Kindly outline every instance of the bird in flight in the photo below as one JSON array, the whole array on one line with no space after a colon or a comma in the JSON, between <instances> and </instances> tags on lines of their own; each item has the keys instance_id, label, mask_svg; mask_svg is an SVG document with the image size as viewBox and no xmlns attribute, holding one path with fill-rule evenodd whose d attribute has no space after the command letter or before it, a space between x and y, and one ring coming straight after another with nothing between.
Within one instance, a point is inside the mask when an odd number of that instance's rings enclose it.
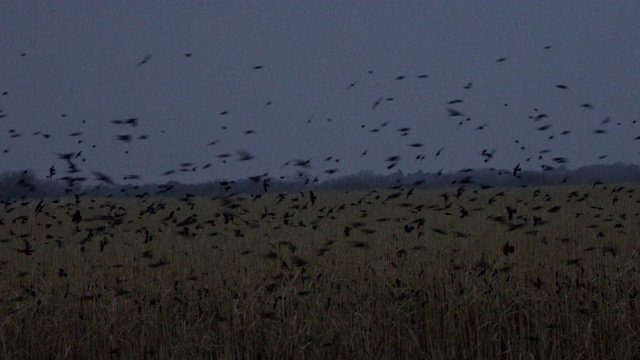
<instances>
[{"instance_id":1,"label":"bird in flight","mask_svg":"<svg viewBox=\"0 0 640 360\"><path fill-rule=\"evenodd\" d=\"M122 141L128 143L130 143L132 139L132 136L128 134L124 135L117 135L117 140Z\"/></svg>"},{"instance_id":2,"label":"bird in flight","mask_svg":"<svg viewBox=\"0 0 640 360\"><path fill-rule=\"evenodd\" d=\"M375 110L381 103L384 98L383 97L379 97L374 103L371 108L373 110Z\"/></svg>"},{"instance_id":3,"label":"bird in flight","mask_svg":"<svg viewBox=\"0 0 640 360\"><path fill-rule=\"evenodd\" d=\"M448 116L455 117L459 116L463 116L465 115L461 112L455 109L451 108L446 108L446 109L448 112Z\"/></svg>"},{"instance_id":4,"label":"bird in flight","mask_svg":"<svg viewBox=\"0 0 640 360\"><path fill-rule=\"evenodd\" d=\"M24 244L24 248L22 249L15 249L19 252L29 256L33 254L35 251L32 246L27 240L23 239Z\"/></svg>"},{"instance_id":5,"label":"bird in flight","mask_svg":"<svg viewBox=\"0 0 640 360\"><path fill-rule=\"evenodd\" d=\"M513 176L516 177L521 170L522 172L522 168L520 167L520 163L519 163L514 167L513 172Z\"/></svg>"},{"instance_id":6,"label":"bird in flight","mask_svg":"<svg viewBox=\"0 0 640 360\"><path fill-rule=\"evenodd\" d=\"M138 67L143 65L146 64L151 57L150 53L149 55L147 55L135 66L139 66Z\"/></svg>"},{"instance_id":7,"label":"bird in flight","mask_svg":"<svg viewBox=\"0 0 640 360\"><path fill-rule=\"evenodd\" d=\"M247 151L245 150L238 150L237 153L239 157L238 161L246 161L254 159L255 157Z\"/></svg>"},{"instance_id":8,"label":"bird in flight","mask_svg":"<svg viewBox=\"0 0 640 360\"><path fill-rule=\"evenodd\" d=\"M115 185L114 181L107 175L100 172L95 172L93 173L94 175L96 180L104 182L110 185Z\"/></svg>"}]
</instances>

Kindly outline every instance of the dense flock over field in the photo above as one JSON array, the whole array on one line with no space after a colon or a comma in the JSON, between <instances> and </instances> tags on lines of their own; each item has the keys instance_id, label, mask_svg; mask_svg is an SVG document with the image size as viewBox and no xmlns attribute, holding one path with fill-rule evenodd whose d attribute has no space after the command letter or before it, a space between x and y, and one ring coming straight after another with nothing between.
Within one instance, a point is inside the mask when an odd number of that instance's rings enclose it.
<instances>
[{"instance_id":1,"label":"dense flock over field","mask_svg":"<svg viewBox=\"0 0 640 360\"><path fill-rule=\"evenodd\" d=\"M484 2L261 2L235 1L195 2L37 2L2 2L0 18L0 359L640 359L640 156L638 51L640 2L506 2L489 6Z\"/></svg>"},{"instance_id":2,"label":"dense flock over field","mask_svg":"<svg viewBox=\"0 0 640 360\"><path fill-rule=\"evenodd\" d=\"M0 282L0 357L7 359L30 358L134 358L400 358L453 359L490 358L518 359L567 358L630 359L640 357L640 322L637 300L640 284L638 184L598 184L579 186L493 188L472 185L430 190L401 188L364 192L307 192L219 197L192 197L94 198L79 196L58 199L5 201L0 218Z\"/></svg>"}]
</instances>

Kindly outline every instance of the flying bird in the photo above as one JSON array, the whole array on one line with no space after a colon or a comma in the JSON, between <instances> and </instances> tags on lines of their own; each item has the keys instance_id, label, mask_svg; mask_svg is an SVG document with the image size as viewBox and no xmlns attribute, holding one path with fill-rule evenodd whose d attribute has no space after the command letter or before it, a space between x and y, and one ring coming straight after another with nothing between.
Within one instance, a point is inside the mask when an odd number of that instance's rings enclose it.
<instances>
[{"instance_id":1,"label":"flying bird","mask_svg":"<svg viewBox=\"0 0 640 360\"><path fill-rule=\"evenodd\" d=\"M383 97L379 97L374 103L371 108L373 110L375 110L381 103L384 98Z\"/></svg>"},{"instance_id":2,"label":"flying bird","mask_svg":"<svg viewBox=\"0 0 640 360\"><path fill-rule=\"evenodd\" d=\"M127 134L125 135L116 135L117 140L120 141L128 143L130 143L132 139L132 136Z\"/></svg>"},{"instance_id":3,"label":"flying bird","mask_svg":"<svg viewBox=\"0 0 640 360\"><path fill-rule=\"evenodd\" d=\"M35 251L30 243L25 239L23 239L24 244L24 248L20 249L15 249L19 252L24 254L28 256L32 255Z\"/></svg>"},{"instance_id":4,"label":"flying bird","mask_svg":"<svg viewBox=\"0 0 640 360\"><path fill-rule=\"evenodd\" d=\"M151 55L148 55L144 57L136 66L138 66L138 67L143 65L147 63L151 57Z\"/></svg>"},{"instance_id":5,"label":"flying bird","mask_svg":"<svg viewBox=\"0 0 640 360\"><path fill-rule=\"evenodd\" d=\"M512 171L514 177L517 177L518 173L522 171L522 168L520 167L520 163L519 163L514 167L513 172Z\"/></svg>"},{"instance_id":6,"label":"flying bird","mask_svg":"<svg viewBox=\"0 0 640 360\"><path fill-rule=\"evenodd\" d=\"M96 180L104 182L110 185L115 185L114 181L107 175L103 173L99 172L93 172L94 176Z\"/></svg>"},{"instance_id":7,"label":"flying bird","mask_svg":"<svg viewBox=\"0 0 640 360\"><path fill-rule=\"evenodd\" d=\"M448 116L453 117L461 116L465 116L463 113L455 109L451 108L446 108L447 112L448 112Z\"/></svg>"},{"instance_id":8,"label":"flying bird","mask_svg":"<svg viewBox=\"0 0 640 360\"><path fill-rule=\"evenodd\" d=\"M247 151L245 150L238 150L237 153L239 157L238 161L246 161L254 159L255 157Z\"/></svg>"}]
</instances>

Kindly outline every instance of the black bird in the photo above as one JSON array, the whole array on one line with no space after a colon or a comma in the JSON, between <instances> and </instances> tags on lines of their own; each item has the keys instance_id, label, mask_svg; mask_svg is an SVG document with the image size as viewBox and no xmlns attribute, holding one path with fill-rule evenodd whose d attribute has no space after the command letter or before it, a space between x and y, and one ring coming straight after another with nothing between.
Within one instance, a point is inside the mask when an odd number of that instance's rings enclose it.
<instances>
[{"instance_id":1,"label":"black bird","mask_svg":"<svg viewBox=\"0 0 640 360\"><path fill-rule=\"evenodd\" d=\"M77 211L72 215L72 222L76 224L77 224L82 221L82 217L79 210L75 210Z\"/></svg>"},{"instance_id":2,"label":"black bird","mask_svg":"<svg viewBox=\"0 0 640 360\"><path fill-rule=\"evenodd\" d=\"M150 58L151 58L151 55L148 55L144 57L136 66L141 66L147 63Z\"/></svg>"},{"instance_id":3,"label":"black bird","mask_svg":"<svg viewBox=\"0 0 640 360\"><path fill-rule=\"evenodd\" d=\"M561 206L555 206L547 210L550 213L554 213L558 212L561 208Z\"/></svg>"},{"instance_id":4,"label":"black bird","mask_svg":"<svg viewBox=\"0 0 640 360\"><path fill-rule=\"evenodd\" d=\"M352 247L357 248L364 249L368 249L369 247L369 246L366 242L360 241L352 241L351 243Z\"/></svg>"},{"instance_id":5,"label":"black bird","mask_svg":"<svg viewBox=\"0 0 640 360\"><path fill-rule=\"evenodd\" d=\"M507 256L511 253L514 253L515 249L514 246L510 245L509 242L506 242L502 249L504 255Z\"/></svg>"},{"instance_id":6,"label":"black bird","mask_svg":"<svg viewBox=\"0 0 640 360\"><path fill-rule=\"evenodd\" d=\"M66 160L70 160L77 154L74 152L70 152L72 153L56 153L59 159Z\"/></svg>"},{"instance_id":7,"label":"black bird","mask_svg":"<svg viewBox=\"0 0 640 360\"><path fill-rule=\"evenodd\" d=\"M238 150L237 153L239 157L238 161L246 161L254 159L255 157L247 151L245 150Z\"/></svg>"},{"instance_id":8,"label":"black bird","mask_svg":"<svg viewBox=\"0 0 640 360\"><path fill-rule=\"evenodd\" d=\"M371 108L373 110L375 110L381 103L384 98L383 97L379 97L374 103Z\"/></svg>"},{"instance_id":9,"label":"black bird","mask_svg":"<svg viewBox=\"0 0 640 360\"><path fill-rule=\"evenodd\" d=\"M291 160L287 161L283 167L289 165L290 163L294 163L291 165L298 167L304 168L307 169L311 168L311 159L305 160L297 159L293 159L295 160Z\"/></svg>"},{"instance_id":10,"label":"black bird","mask_svg":"<svg viewBox=\"0 0 640 360\"><path fill-rule=\"evenodd\" d=\"M483 149L481 156L485 157L484 163L485 161L485 163L491 160L494 155L496 150L490 151L487 149Z\"/></svg>"},{"instance_id":11,"label":"black bird","mask_svg":"<svg viewBox=\"0 0 640 360\"><path fill-rule=\"evenodd\" d=\"M345 226L343 230L343 232L345 236L345 237L349 237L350 233L353 228L349 226Z\"/></svg>"},{"instance_id":12,"label":"black bird","mask_svg":"<svg viewBox=\"0 0 640 360\"><path fill-rule=\"evenodd\" d=\"M107 175L103 173L99 172L93 172L95 179L106 183L110 185L115 185L115 184L111 178Z\"/></svg>"},{"instance_id":13,"label":"black bird","mask_svg":"<svg viewBox=\"0 0 640 360\"><path fill-rule=\"evenodd\" d=\"M24 243L24 248L22 249L15 249L19 252L29 256L33 254L35 251L32 247L30 243L25 239L23 239Z\"/></svg>"},{"instance_id":14,"label":"black bird","mask_svg":"<svg viewBox=\"0 0 640 360\"><path fill-rule=\"evenodd\" d=\"M52 179L56 172L55 166L51 166L49 169L49 176L48 174L47 178Z\"/></svg>"},{"instance_id":15,"label":"black bird","mask_svg":"<svg viewBox=\"0 0 640 360\"><path fill-rule=\"evenodd\" d=\"M515 177L519 174L517 173L522 171L522 169L520 166L520 163L519 163L514 167L513 172L513 176Z\"/></svg>"},{"instance_id":16,"label":"black bird","mask_svg":"<svg viewBox=\"0 0 640 360\"><path fill-rule=\"evenodd\" d=\"M116 136L118 141L127 142L125 143L130 143L132 139L132 136L128 134L124 135L118 135Z\"/></svg>"},{"instance_id":17,"label":"black bird","mask_svg":"<svg viewBox=\"0 0 640 360\"><path fill-rule=\"evenodd\" d=\"M462 116L466 116L463 113L455 109L451 108L446 108L446 109L448 112L448 116L453 117Z\"/></svg>"},{"instance_id":18,"label":"black bird","mask_svg":"<svg viewBox=\"0 0 640 360\"><path fill-rule=\"evenodd\" d=\"M129 118L125 120L111 120L110 122L117 125L130 125L133 127L137 127L138 125L138 118Z\"/></svg>"}]
</instances>

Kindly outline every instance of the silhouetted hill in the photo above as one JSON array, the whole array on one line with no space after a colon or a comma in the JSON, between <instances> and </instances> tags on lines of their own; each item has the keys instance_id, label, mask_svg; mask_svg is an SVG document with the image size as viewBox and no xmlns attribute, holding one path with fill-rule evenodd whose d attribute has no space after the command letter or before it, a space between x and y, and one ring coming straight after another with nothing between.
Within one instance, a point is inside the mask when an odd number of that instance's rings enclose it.
<instances>
[{"instance_id":1,"label":"silhouetted hill","mask_svg":"<svg viewBox=\"0 0 640 360\"><path fill-rule=\"evenodd\" d=\"M86 179L78 178L74 180L51 179L41 180L36 178L32 170L0 173L0 199L6 201L24 198L54 198L75 195L84 195L100 197L113 197L182 196L189 194L196 196L227 196L235 194L259 194L267 192L283 193L299 191L315 190L350 191L398 187L435 188L463 185L467 186L496 187L592 184L597 182L608 183L640 182L640 166L626 163L615 163L604 165L590 165L571 170L563 167L551 168L541 171L517 171L514 176L514 170L488 168L484 169L466 169L451 173L425 173L421 171L405 174L400 171L385 175L377 174L372 171L367 171L323 181L309 176L302 176L295 180L279 180L261 176L232 181L226 180L218 180L196 184L183 184L174 181L163 184L122 185L101 183L96 185L88 185Z\"/></svg>"}]
</instances>

